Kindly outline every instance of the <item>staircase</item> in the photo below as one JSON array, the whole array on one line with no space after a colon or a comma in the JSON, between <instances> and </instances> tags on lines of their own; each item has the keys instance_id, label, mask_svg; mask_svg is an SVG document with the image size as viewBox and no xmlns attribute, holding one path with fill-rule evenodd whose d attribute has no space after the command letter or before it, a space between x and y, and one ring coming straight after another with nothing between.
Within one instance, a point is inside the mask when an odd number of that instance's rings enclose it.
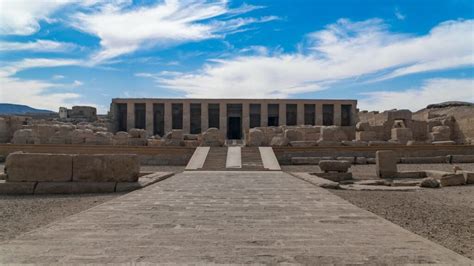
<instances>
[{"instance_id":1,"label":"staircase","mask_svg":"<svg viewBox=\"0 0 474 266\"><path fill-rule=\"evenodd\" d=\"M186 168L187 171L191 171L195 170L200 171L265 171L274 170L281 171L280 167L271 147L249 147L232 146L228 147L199 147L193 155ZM232 151L228 152L230 148Z\"/></svg>"}]
</instances>

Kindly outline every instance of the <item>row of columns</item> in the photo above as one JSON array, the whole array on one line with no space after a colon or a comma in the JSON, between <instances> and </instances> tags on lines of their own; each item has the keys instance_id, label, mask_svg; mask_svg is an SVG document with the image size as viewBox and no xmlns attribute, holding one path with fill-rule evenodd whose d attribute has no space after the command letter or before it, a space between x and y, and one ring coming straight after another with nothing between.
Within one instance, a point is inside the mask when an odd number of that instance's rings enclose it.
<instances>
[{"instance_id":1,"label":"row of columns","mask_svg":"<svg viewBox=\"0 0 474 266\"><path fill-rule=\"evenodd\" d=\"M153 117L154 113L153 106L154 102L146 102L146 129L149 135L153 135L153 131L154 121ZM172 128L172 102L164 102L164 126L165 132L169 132ZM219 121L220 129L224 135L227 133L227 103L219 103ZM250 103L242 103L242 126L243 132L247 132L249 130L250 120ZM127 102L127 128L128 130L135 127L135 102ZM183 104L183 129L184 133L190 133L190 103L187 102ZM201 128L202 132L208 129L208 103L201 103ZM261 113L261 126L264 127L268 125L268 104L261 104L260 115ZM303 125L305 112L304 111L304 103L297 103L297 125ZM323 104L317 103L315 105L316 116L315 123L317 125L322 125L323 120L322 116L323 112ZM286 125L286 104L279 103L279 125ZM341 125L341 104L334 104L334 125Z\"/></svg>"}]
</instances>

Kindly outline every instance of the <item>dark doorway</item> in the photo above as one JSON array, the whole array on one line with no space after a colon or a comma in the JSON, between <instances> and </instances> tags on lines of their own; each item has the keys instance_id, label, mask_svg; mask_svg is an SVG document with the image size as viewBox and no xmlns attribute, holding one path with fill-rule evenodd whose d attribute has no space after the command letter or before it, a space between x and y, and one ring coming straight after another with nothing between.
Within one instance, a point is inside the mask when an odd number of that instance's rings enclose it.
<instances>
[{"instance_id":1,"label":"dark doorway","mask_svg":"<svg viewBox=\"0 0 474 266\"><path fill-rule=\"evenodd\" d=\"M228 117L228 125L227 138L230 139L241 139L241 118L239 117Z\"/></svg>"},{"instance_id":2,"label":"dark doorway","mask_svg":"<svg viewBox=\"0 0 474 266\"><path fill-rule=\"evenodd\" d=\"M117 108L118 118L117 117L118 123L118 131L127 131L127 104L123 104L117 104Z\"/></svg>"}]
</instances>

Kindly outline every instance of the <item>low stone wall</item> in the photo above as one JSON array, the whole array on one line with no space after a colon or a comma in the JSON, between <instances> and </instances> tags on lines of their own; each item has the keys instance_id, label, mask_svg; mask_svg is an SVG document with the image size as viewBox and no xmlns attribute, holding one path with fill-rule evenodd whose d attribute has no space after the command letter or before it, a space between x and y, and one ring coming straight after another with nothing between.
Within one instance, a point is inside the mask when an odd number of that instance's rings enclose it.
<instances>
[{"instance_id":1,"label":"low stone wall","mask_svg":"<svg viewBox=\"0 0 474 266\"><path fill-rule=\"evenodd\" d=\"M444 162L449 163L474 162L474 146L468 145L449 145L445 146L423 145L403 146L405 145L386 145L384 146L376 146L354 147L341 146L327 147L307 147L303 148L293 147L274 147L273 149L278 160L281 165L291 165L293 157L302 157L333 158L344 157L367 158L367 163L372 163L371 159L375 158L375 154L377 150L394 150L397 154L399 158L405 158L405 163L410 163L407 161L414 161L419 160L419 163L441 163L440 157L444 157ZM298 159L301 165L305 160ZM306 160L311 162L311 159ZM420 158L427 158L425 159L418 159Z\"/></svg>"},{"instance_id":2,"label":"low stone wall","mask_svg":"<svg viewBox=\"0 0 474 266\"><path fill-rule=\"evenodd\" d=\"M5 170L6 174L4 180L0 180L0 194L63 194L86 193L106 193L122 191L129 191L146 186L172 175L170 173L155 173L141 177L139 182L140 168L140 164L137 155L125 154L94 154L90 155L66 154L31 153L16 152L8 155L5 166Z\"/></svg>"},{"instance_id":3,"label":"low stone wall","mask_svg":"<svg viewBox=\"0 0 474 266\"><path fill-rule=\"evenodd\" d=\"M138 147L134 146L126 146L104 145L100 146L92 145L79 145L45 144L36 145L30 144L0 144L0 156L6 156L11 153L18 151L37 153L70 154L135 154L137 155L141 165L186 165L196 148L188 147L160 147L142 146Z\"/></svg>"}]
</instances>

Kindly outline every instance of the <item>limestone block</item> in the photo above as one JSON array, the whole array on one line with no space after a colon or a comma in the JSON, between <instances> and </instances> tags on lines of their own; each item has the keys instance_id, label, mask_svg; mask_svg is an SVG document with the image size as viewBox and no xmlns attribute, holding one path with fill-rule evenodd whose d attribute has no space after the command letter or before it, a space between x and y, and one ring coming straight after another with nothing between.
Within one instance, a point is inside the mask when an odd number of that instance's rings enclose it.
<instances>
[{"instance_id":1,"label":"limestone block","mask_svg":"<svg viewBox=\"0 0 474 266\"><path fill-rule=\"evenodd\" d=\"M184 137L183 130L179 129L174 129L165 134L164 139L182 140L184 140Z\"/></svg>"},{"instance_id":2,"label":"limestone block","mask_svg":"<svg viewBox=\"0 0 474 266\"><path fill-rule=\"evenodd\" d=\"M336 172L331 172L329 173L314 173L314 175L315 175L322 178L330 180L335 182L339 182L347 180L353 180L352 173L348 172L340 172L334 173Z\"/></svg>"},{"instance_id":3,"label":"limestone block","mask_svg":"<svg viewBox=\"0 0 474 266\"><path fill-rule=\"evenodd\" d=\"M34 143L33 136L33 130L31 129L20 129L15 131L12 139L12 143L15 144L32 144Z\"/></svg>"},{"instance_id":4,"label":"limestone block","mask_svg":"<svg viewBox=\"0 0 474 266\"><path fill-rule=\"evenodd\" d=\"M82 154L74 157L73 162L73 174L72 181L98 182L134 182L138 179L140 167L139 159L137 155L123 154Z\"/></svg>"},{"instance_id":5,"label":"limestone block","mask_svg":"<svg viewBox=\"0 0 474 266\"><path fill-rule=\"evenodd\" d=\"M113 145L128 145L129 135L127 132L119 131L113 137Z\"/></svg>"},{"instance_id":6,"label":"limestone block","mask_svg":"<svg viewBox=\"0 0 474 266\"><path fill-rule=\"evenodd\" d=\"M370 124L367 122L358 122L356 125L356 131L369 131L370 129Z\"/></svg>"},{"instance_id":7,"label":"limestone block","mask_svg":"<svg viewBox=\"0 0 474 266\"><path fill-rule=\"evenodd\" d=\"M424 171L426 175L426 176L431 177L437 178L438 179L442 177L451 175L454 173L452 172L441 171L435 170L426 170Z\"/></svg>"},{"instance_id":8,"label":"limestone block","mask_svg":"<svg viewBox=\"0 0 474 266\"><path fill-rule=\"evenodd\" d=\"M447 141L452 139L450 139L451 135L451 130L449 126L435 126L432 128L432 132L430 134L432 142L433 141Z\"/></svg>"},{"instance_id":9,"label":"limestone block","mask_svg":"<svg viewBox=\"0 0 474 266\"><path fill-rule=\"evenodd\" d=\"M340 142L343 141L348 140L347 136L345 132L341 127L337 126L324 126L326 127L321 127L321 131L320 140L329 141L336 141Z\"/></svg>"},{"instance_id":10,"label":"limestone block","mask_svg":"<svg viewBox=\"0 0 474 266\"><path fill-rule=\"evenodd\" d=\"M454 174L443 176L439 178L440 185L443 187L448 186L455 186L462 185L466 184L466 180L463 174L461 173L459 174Z\"/></svg>"},{"instance_id":11,"label":"limestone block","mask_svg":"<svg viewBox=\"0 0 474 266\"><path fill-rule=\"evenodd\" d=\"M94 138L94 132L90 129L75 129L71 134L71 143L74 144L83 144L85 143L87 138Z\"/></svg>"},{"instance_id":12,"label":"limestone block","mask_svg":"<svg viewBox=\"0 0 474 266\"><path fill-rule=\"evenodd\" d=\"M287 146L288 146L289 142L287 138L282 135L277 135L272 138L270 142L270 146L278 147Z\"/></svg>"},{"instance_id":13,"label":"limestone block","mask_svg":"<svg viewBox=\"0 0 474 266\"><path fill-rule=\"evenodd\" d=\"M286 137L290 142L293 141L301 141L304 139L304 135L302 131L295 128L291 129L286 129L284 132L284 137Z\"/></svg>"},{"instance_id":14,"label":"limestone block","mask_svg":"<svg viewBox=\"0 0 474 266\"><path fill-rule=\"evenodd\" d=\"M377 135L375 131L356 131L356 141L372 141L377 139Z\"/></svg>"},{"instance_id":15,"label":"limestone block","mask_svg":"<svg viewBox=\"0 0 474 266\"><path fill-rule=\"evenodd\" d=\"M343 146L347 146L358 147L368 146L368 142L366 141L358 141L355 140L351 141L343 141L341 142Z\"/></svg>"},{"instance_id":16,"label":"limestone block","mask_svg":"<svg viewBox=\"0 0 474 266\"><path fill-rule=\"evenodd\" d=\"M391 140L397 141L403 144L405 144L409 141L413 139L413 137L412 130L409 128L392 128L391 131Z\"/></svg>"},{"instance_id":17,"label":"limestone block","mask_svg":"<svg viewBox=\"0 0 474 266\"><path fill-rule=\"evenodd\" d=\"M146 146L147 144L147 139L139 138L129 138L128 141L128 145L133 146Z\"/></svg>"},{"instance_id":18,"label":"limestone block","mask_svg":"<svg viewBox=\"0 0 474 266\"><path fill-rule=\"evenodd\" d=\"M337 172L341 172L346 173L351 166L351 164L349 161L337 160L322 160L319 162L319 166L322 171L327 172L331 172L333 171Z\"/></svg>"},{"instance_id":19,"label":"limestone block","mask_svg":"<svg viewBox=\"0 0 474 266\"><path fill-rule=\"evenodd\" d=\"M439 188L440 186L440 184L438 180L432 177L427 177L422 180L420 184L420 187L431 188Z\"/></svg>"},{"instance_id":20,"label":"limestone block","mask_svg":"<svg viewBox=\"0 0 474 266\"><path fill-rule=\"evenodd\" d=\"M341 146L342 144L342 142L338 141L333 141L321 140L321 139L317 141L317 145L320 146Z\"/></svg>"},{"instance_id":21,"label":"limestone block","mask_svg":"<svg viewBox=\"0 0 474 266\"><path fill-rule=\"evenodd\" d=\"M290 141L289 144L290 146L295 147L313 147L318 145L317 141Z\"/></svg>"},{"instance_id":22,"label":"limestone block","mask_svg":"<svg viewBox=\"0 0 474 266\"><path fill-rule=\"evenodd\" d=\"M255 147L262 146L262 145L264 142L265 137L263 132L261 130L254 128L253 128L249 130L249 133L247 142L247 146L251 146Z\"/></svg>"},{"instance_id":23,"label":"limestone block","mask_svg":"<svg viewBox=\"0 0 474 266\"><path fill-rule=\"evenodd\" d=\"M466 184L474 184L474 172L468 171L458 171L455 173L462 173L466 181Z\"/></svg>"},{"instance_id":24,"label":"limestone block","mask_svg":"<svg viewBox=\"0 0 474 266\"><path fill-rule=\"evenodd\" d=\"M391 178L396 176L397 172L397 166L398 156L394 151L388 150L382 150L376 152L376 173L378 177L383 178Z\"/></svg>"},{"instance_id":25,"label":"limestone block","mask_svg":"<svg viewBox=\"0 0 474 266\"><path fill-rule=\"evenodd\" d=\"M304 140L311 141L315 141L319 140L320 136L321 128L320 126L314 126L310 127L302 127L301 129L303 132L304 136Z\"/></svg>"},{"instance_id":26,"label":"limestone block","mask_svg":"<svg viewBox=\"0 0 474 266\"><path fill-rule=\"evenodd\" d=\"M162 144L162 146L175 147L183 146L184 144L184 140L174 139L163 139Z\"/></svg>"},{"instance_id":27,"label":"limestone block","mask_svg":"<svg viewBox=\"0 0 474 266\"><path fill-rule=\"evenodd\" d=\"M205 146L218 147L223 145L224 143L224 137L222 133L219 129L215 128L209 128L203 133L202 134L201 139L202 137L201 146Z\"/></svg>"},{"instance_id":28,"label":"limestone block","mask_svg":"<svg viewBox=\"0 0 474 266\"><path fill-rule=\"evenodd\" d=\"M451 163L474 163L474 155L452 155L451 158Z\"/></svg>"},{"instance_id":29,"label":"limestone block","mask_svg":"<svg viewBox=\"0 0 474 266\"><path fill-rule=\"evenodd\" d=\"M33 194L36 183L37 182L7 182L4 180L0 180L0 195L9 194Z\"/></svg>"},{"instance_id":30,"label":"limestone block","mask_svg":"<svg viewBox=\"0 0 474 266\"><path fill-rule=\"evenodd\" d=\"M356 157L355 164L367 164L368 162L366 157Z\"/></svg>"},{"instance_id":31,"label":"limestone block","mask_svg":"<svg viewBox=\"0 0 474 266\"><path fill-rule=\"evenodd\" d=\"M200 144L201 143L197 140L184 140L183 142L184 147L192 147L190 148L198 147Z\"/></svg>"},{"instance_id":32,"label":"limestone block","mask_svg":"<svg viewBox=\"0 0 474 266\"><path fill-rule=\"evenodd\" d=\"M113 143L113 134L109 132L95 132L97 133L93 133L93 135L86 138L85 140L85 144L92 145L112 145Z\"/></svg>"},{"instance_id":33,"label":"limestone block","mask_svg":"<svg viewBox=\"0 0 474 266\"><path fill-rule=\"evenodd\" d=\"M454 145L457 143L454 141L434 141L430 144L435 145Z\"/></svg>"},{"instance_id":34,"label":"limestone block","mask_svg":"<svg viewBox=\"0 0 474 266\"><path fill-rule=\"evenodd\" d=\"M184 134L183 136L184 140L198 140L199 135L197 134Z\"/></svg>"},{"instance_id":35,"label":"limestone block","mask_svg":"<svg viewBox=\"0 0 474 266\"><path fill-rule=\"evenodd\" d=\"M347 161L351 163L352 164L356 163L355 162L356 157L354 156L349 156L351 157L345 156L340 156L335 158L337 159L335 160L346 161Z\"/></svg>"},{"instance_id":36,"label":"limestone block","mask_svg":"<svg viewBox=\"0 0 474 266\"><path fill-rule=\"evenodd\" d=\"M32 153L14 152L7 156L5 167L8 178L8 181L17 182L40 181L72 181L72 167L73 155L63 154Z\"/></svg>"},{"instance_id":37,"label":"limestone block","mask_svg":"<svg viewBox=\"0 0 474 266\"><path fill-rule=\"evenodd\" d=\"M147 139L147 131L145 129L141 129L133 128L129 130L129 134L131 138Z\"/></svg>"},{"instance_id":38,"label":"limestone block","mask_svg":"<svg viewBox=\"0 0 474 266\"><path fill-rule=\"evenodd\" d=\"M157 147L162 146L163 146L164 141L160 139L148 139L147 142L147 146Z\"/></svg>"},{"instance_id":39,"label":"limestone block","mask_svg":"<svg viewBox=\"0 0 474 266\"><path fill-rule=\"evenodd\" d=\"M333 160L333 158L331 157L292 157L291 159L291 163L295 165L317 165L322 160Z\"/></svg>"},{"instance_id":40,"label":"limestone block","mask_svg":"<svg viewBox=\"0 0 474 266\"><path fill-rule=\"evenodd\" d=\"M34 194L72 194L95 193L111 193L115 191L116 182L38 182L35 189Z\"/></svg>"},{"instance_id":41,"label":"limestone block","mask_svg":"<svg viewBox=\"0 0 474 266\"><path fill-rule=\"evenodd\" d=\"M408 146L419 145L423 145L427 144L427 143L423 141L410 140L408 141L407 141L406 145Z\"/></svg>"},{"instance_id":42,"label":"limestone block","mask_svg":"<svg viewBox=\"0 0 474 266\"><path fill-rule=\"evenodd\" d=\"M376 158L367 158L367 164L376 164Z\"/></svg>"}]
</instances>

